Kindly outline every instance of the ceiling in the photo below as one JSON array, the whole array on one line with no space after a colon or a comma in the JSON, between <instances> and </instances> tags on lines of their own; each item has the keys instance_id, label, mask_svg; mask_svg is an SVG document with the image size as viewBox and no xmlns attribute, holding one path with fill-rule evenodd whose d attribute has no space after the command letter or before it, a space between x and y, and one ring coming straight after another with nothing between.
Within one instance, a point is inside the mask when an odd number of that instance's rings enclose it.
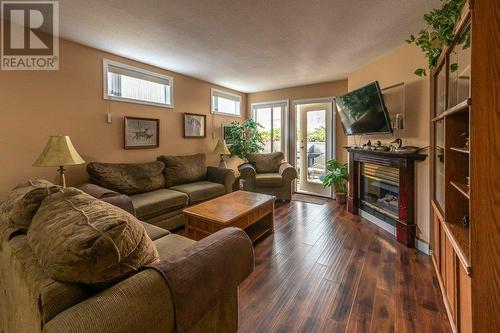
<instances>
[{"instance_id":1,"label":"ceiling","mask_svg":"<svg viewBox=\"0 0 500 333\"><path fill-rule=\"evenodd\" d=\"M149 64L205 80L247 93L328 81L345 78L349 72L361 66L401 45L410 33L418 31L422 25L422 15L430 9L439 5L439 0L193 0L61 0L60 4L61 34L63 38Z\"/></svg>"}]
</instances>

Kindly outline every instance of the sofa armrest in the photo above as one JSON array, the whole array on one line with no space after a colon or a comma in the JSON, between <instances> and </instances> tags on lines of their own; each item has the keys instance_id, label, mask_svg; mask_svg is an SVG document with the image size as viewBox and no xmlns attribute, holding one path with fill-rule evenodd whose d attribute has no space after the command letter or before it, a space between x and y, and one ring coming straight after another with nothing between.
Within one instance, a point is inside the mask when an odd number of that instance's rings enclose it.
<instances>
[{"instance_id":1,"label":"sofa armrest","mask_svg":"<svg viewBox=\"0 0 500 333\"><path fill-rule=\"evenodd\" d=\"M298 177L297 171L296 170L293 166L286 162L285 162L280 165L279 169L279 173L282 177L284 182L290 182Z\"/></svg>"},{"instance_id":2,"label":"sofa armrest","mask_svg":"<svg viewBox=\"0 0 500 333\"><path fill-rule=\"evenodd\" d=\"M242 229L229 227L217 232L157 263L146 266L155 269L163 275L171 291L175 309L176 327L181 332L189 332L194 324L205 316L215 304L220 303L226 293L230 290L235 290L241 282L250 275L254 268L254 256L252 244L246 233Z\"/></svg>"},{"instance_id":3,"label":"sofa armrest","mask_svg":"<svg viewBox=\"0 0 500 333\"><path fill-rule=\"evenodd\" d=\"M240 178L243 179L244 183L244 189L247 191L255 191L256 187L255 181L256 171L255 167L250 163L245 163L238 166L238 169L240 173Z\"/></svg>"},{"instance_id":4,"label":"sofa armrest","mask_svg":"<svg viewBox=\"0 0 500 333\"><path fill-rule=\"evenodd\" d=\"M172 297L168 287L162 276L154 270L146 269L60 313L44 325L43 333L81 332L96 333L105 332L109 333L132 332L174 332L174 307Z\"/></svg>"},{"instance_id":5,"label":"sofa armrest","mask_svg":"<svg viewBox=\"0 0 500 333\"><path fill-rule=\"evenodd\" d=\"M81 186L80 185L80 190L96 198L111 204L120 208L134 215L135 215L135 210L131 200L128 196L100 186L95 184L87 183Z\"/></svg>"},{"instance_id":6,"label":"sofa armrest","mask_svg":"<svg viewBox=\"0 0 500 333\"><path fill-rule=\"evenodd\" d=\"M225 168L214 167L209 165L207 168L207 180L212 182L217 183L224 185L226 194L232 192L233 185L235 181L235 174L233 170Z\"/></svg>"}]
</instances>

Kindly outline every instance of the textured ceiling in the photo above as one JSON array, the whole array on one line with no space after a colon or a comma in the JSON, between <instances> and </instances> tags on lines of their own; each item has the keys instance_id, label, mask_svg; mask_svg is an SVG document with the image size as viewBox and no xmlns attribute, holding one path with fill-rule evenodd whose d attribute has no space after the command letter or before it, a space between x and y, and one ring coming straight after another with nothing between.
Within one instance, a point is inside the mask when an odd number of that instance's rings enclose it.
<instances>
[{"instance_id":1,"label":"textured ceiling","mask_svg":"<svg viewBox=\"0 0 500 333\"><path fill-rule=\"evenodd\" d=\"M439 0L238 0L61 0L61 34L64 38L149 64L195 77L244 92L253 92L347 78L347 73L400 46L409 34L418 30L422 24L422 15L430 9L439 5Z\"/></svg>"}]
</instances>

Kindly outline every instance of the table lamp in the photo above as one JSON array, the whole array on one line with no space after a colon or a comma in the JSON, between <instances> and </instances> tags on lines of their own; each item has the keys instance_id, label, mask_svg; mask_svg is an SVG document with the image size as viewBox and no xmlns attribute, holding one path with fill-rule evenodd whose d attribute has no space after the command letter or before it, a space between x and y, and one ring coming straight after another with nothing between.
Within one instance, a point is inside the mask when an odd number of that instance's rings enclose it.
<instances>
[{"instance_id":1,"label":"table lamp","mask_svg":"<svg viewBox=\"0 0 500 333\"><path fill-rule=\"evenodd\" d=\"M44 149L33 165L36 167L54 167L59 166L58 171L60 174L60 182L63 187L66 187L65 175L64 174L65 171L64 166L71 165L76 165L85 163L74 147L69 136L50 136L50 137Z\"/></svg>"},{"instance_id":2,"label":"table lamp","mask_svg":"<svg viewBox=\"0 0 500 333\"><path fill-rule=\"evenodd\" d=\"M224 140L220 139L219 139L215 148L213 152L216 154L219 154L221 159L220 160L219 167L222 168L227 168L227 165L224 159L223 158L224 155L230 155L230 152L226 145Z\"/></svg>"}]
</instances>

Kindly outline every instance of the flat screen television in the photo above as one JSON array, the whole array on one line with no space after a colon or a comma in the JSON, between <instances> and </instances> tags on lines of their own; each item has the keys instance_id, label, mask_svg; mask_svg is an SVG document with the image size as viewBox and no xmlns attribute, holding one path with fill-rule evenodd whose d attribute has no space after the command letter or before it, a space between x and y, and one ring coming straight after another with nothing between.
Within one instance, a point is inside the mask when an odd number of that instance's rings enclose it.
<instances>
[{"instance_id":1,"label":"flat screen television","mask_svg":"<svg viewBox=\"0 0 500 333\"><path fill-rule=\"evenodd\" d=\"M358 135L379 134L392 133L392 128L388 112L383 99L378 82L376 81L372 83L335 99L341 122L346 135Z\"/></svg>"}]
</instances>

